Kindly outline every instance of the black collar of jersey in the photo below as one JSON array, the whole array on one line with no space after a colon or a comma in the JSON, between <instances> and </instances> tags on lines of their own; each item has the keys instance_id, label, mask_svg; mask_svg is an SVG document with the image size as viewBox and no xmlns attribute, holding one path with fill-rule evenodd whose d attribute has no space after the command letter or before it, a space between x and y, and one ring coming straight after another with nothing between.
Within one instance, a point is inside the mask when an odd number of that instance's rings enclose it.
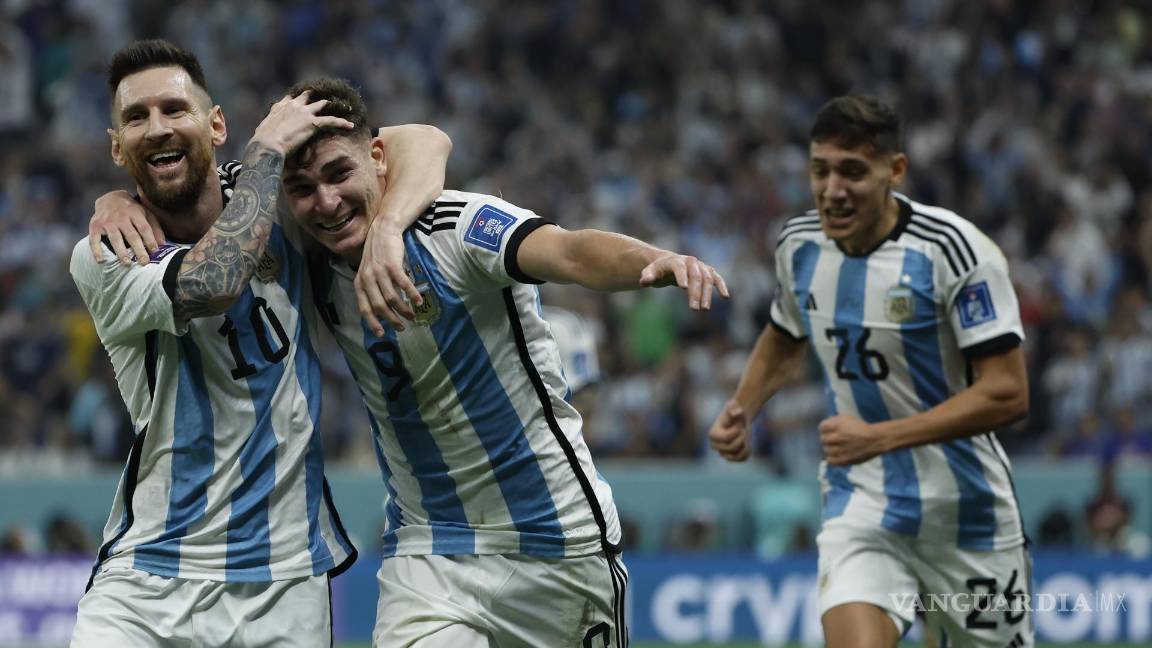
<instances>
[{"instance_id":1,"label":"black collar of jersey","mask_svg":"<svg viewBox=\"0 0 1152 648\"><path fill-rule=\"evenodd\" d=\"M886 241L897 241L907 227L911 220L913 212L910 204L898 197L894 197L898 204L899 213L897 222L891 231L875 245L870 249L862 253L856 254L850 253L843 247L839 241L834 241L840 252L849 257L865 257L870 255L882 246Z\"/></svg>"}]
</instances>

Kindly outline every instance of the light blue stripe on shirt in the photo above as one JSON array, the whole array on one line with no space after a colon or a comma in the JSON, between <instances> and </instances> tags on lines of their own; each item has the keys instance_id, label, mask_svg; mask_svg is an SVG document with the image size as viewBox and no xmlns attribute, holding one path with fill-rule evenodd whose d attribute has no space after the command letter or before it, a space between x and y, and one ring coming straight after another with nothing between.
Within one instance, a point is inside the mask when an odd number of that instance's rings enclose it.
<instances>
[{"instance_id":1,"label":"light blue stripe on shirt","mask_svg":"<svg viewBox=\"0 0 1152 648\"><path fill-rule=\"evenodd\" d=\"M303 256L292 246L285 243L281 226L275 225L274 236L278 234L285 257L284 275L291 300L299 315L294 336L297 341L294 357L296 377L306 398L312 430L304 460L306 499L308 522L308 545L312 558L314 575L323 574L335 567L335 560L322 534L319 512L321 506L328 506L323 497L324 477L321 419L322 392L321 388L322 372L317 355L312 349L305 309L313 309L313 304L303 304L303 285L307 264ZM333 529L336 539L349 555L353 550L351 544L337 529ZM321 294L327 294L328 287L312 286L314 291L324 290ZM336 519L336 511L329 511L332 521Z\"/></svg>"},{"instance_id":2,"label":"light blue stripe on shirt","mask_svg":"<svg viewBox=\"0 0 1152 648\"><path fill-rule=\"evenodd\" d=\"M878 385L867 376L864 363L871 361L859 352L858 347L868 331L864 326L865 305L868 298L868 257L845 257L838 276L835 321L837 328L844 330L847 334L838 338L838 343L845 346L840 351L844 358L844 369L856 375L849 382L859 417L867 422L874 423L889 420L889 414ZM882 455L884 491L887 501L882 521L883 528L913 536L918 533L922 515L918 478L911 451L905 449L892 451Z\"/></svg>"},{"instance_id":3,"label":"light blue stripe on shirt","mask_svg":"<svg viewBox=\"0 0 1152 648\"><path fill-rule=\"evenodd\" d=\"M928 257L914 250L906 250L902 276L911 278L914 308L913 316L902 325L905 355L922 409L927 410L945 401L950 396L939 346L936 306L934 298L933 263ZM992 550L997 526L995 516L995 496L987 480L971 439L965 438L940 444L956 481L959 495L958 524L958 545L964 549L981 550Z\"/></svg>"},{"instance_id":4,"label":"light blue stripe on shirt","mask_svg":"<svg viewBox=\"0 0 1152 648\"><path fill-rule=\"evenodd\" d=\"M475 554L475 534L470 525L462 502L457 493L457 483L452 476L434 436L421 415L419 401L403 366L396 333L391 327L385 327L385 338L378 338L366 324L361 322L365 347L376 365L379 379L385 394L389 418L396 441L410 466L421 492L421 505L427 513L432 532L433 554Z\"/></svg>"},{"instance_id":5,"label":"light blue stripe on shirt","mask_svg":"<svg viewBox=\"0 0 1152 648\"><path fill-rule=\"evenodd\" d=\"M810 241L805 241L793 254L792 260L796 302L802 317L806 334L810 340L814 339L808 306L812 288L812 283L820 254L819 245ZM822 518L829 519L841 515L847 506L854 488L848 477L849 467L827 465L825 469L825 477L830 485L823 504ZM824 382L827 407L829 416L835 415L838 411L829 376L824 372Z\"/></svg>"},{"instance_id":6,"label":"light blue stripe on shirt","mask_svg":"<svg viewBox=\"0 0 1152 648\"><path fill-rule=\"evenodd\" d=\"M179 575L181 537L185 536L189 526L203 518L207 503L207 487L214 468L214 417L207 389L200 352L191 335L178 337L179 361L174 417L169 501L164 533L154 540L135 547L135 568L162 576L175 577Z\"/></svg>"},{"instance_id":7,"label":"light blue stripe on shirt","mask_svg":"<svg viewBox=\"0 0 1152 648\"><path fill-rule=\"evenodd\" d=\"M443 276L431 254L409 232L405 237L409 259L423 267L441 302L441 316L430 325L442 361L448 370L460 402L488 455L497 482L515 526L520 533L520 551L524 554L547 557L562 557L564 553L564 534L548 485L536 456L529 443L521 420L492 365L491 359L465 305ZM508 343L512 344L511 330L507 332Z\"/></svg>"},{"instance_id":8,"label":"light blue stripe on shirt","mask_svg":"<svg viewBox=\"0 0 1152 648\"><path fill-rule=\"evenodd\" d=\"M271 555L269 519L269 502L276 485L275 469L277 441L272 422L272 400L284 373L283 361L271 362L264 356L256 336L264 335L265 343L275 354L284 343L265 320L263 300L255 297L250 285L227 313L235 325L240 347L247 361L256 367L256 372L245 378L250 391L253 411L256 416L252 431L241 447L239 457L242 482L232 493L227 538L226 578L231 581L270 580L269 564ZM253 324L264 329L259 335Z\"/></svg>"}]
</instances>

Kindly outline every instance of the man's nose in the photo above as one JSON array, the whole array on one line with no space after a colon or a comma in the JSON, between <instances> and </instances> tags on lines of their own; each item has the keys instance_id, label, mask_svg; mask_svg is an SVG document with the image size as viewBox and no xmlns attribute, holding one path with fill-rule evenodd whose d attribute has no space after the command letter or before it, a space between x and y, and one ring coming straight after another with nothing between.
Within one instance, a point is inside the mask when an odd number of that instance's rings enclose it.
<instances>
[{"instance_id":1,"label":"man's nose","mask_svg":"<svg viewBox=\"0 0 1152 648\"><path fill-rule=\"evenodd\" d=\"M316 190L317 200L317 208L323 213L328 214L335 213L339 208L341 201L338 192L332 187L323 184L318 186Z\"/></svg>"},{"instance_id":2,"label":"man's nose","mask_svg":"<svg viewBox=\"0 0 1152 648\"><path fill-rule=\"evenodd\" d=\"M149 139L160 139L171 135L172 130L164 116L157 109L149 113L146 136Z\"/></svg>"}]
</instances>

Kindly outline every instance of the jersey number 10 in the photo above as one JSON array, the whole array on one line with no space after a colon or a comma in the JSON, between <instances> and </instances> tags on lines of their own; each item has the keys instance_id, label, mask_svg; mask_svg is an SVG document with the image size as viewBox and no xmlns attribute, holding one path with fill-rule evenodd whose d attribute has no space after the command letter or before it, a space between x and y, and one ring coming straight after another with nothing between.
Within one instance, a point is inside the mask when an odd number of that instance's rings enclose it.
<instances>
[{"instance_id":1,"label":"jersey number 10","mask_svg":"<svg viewBox=\"0 0 1152 648\"><path fill-rule=\"evenodd\" d=\"M290 340L283 326L264 298L256 296L253 306L249 312L250 323L255 335L262 356L270 363L278 363L287 356L290 346ZM231 372L233 379L237 380L256 374L257 368L243 354L240 343L238 330L230 317L225 316L225 321L218 331L219 334L226 337L236 366ZM277 338L277 348L273 349L272 342L269 338L269 328Z\"/></svg>"}]
</instances>

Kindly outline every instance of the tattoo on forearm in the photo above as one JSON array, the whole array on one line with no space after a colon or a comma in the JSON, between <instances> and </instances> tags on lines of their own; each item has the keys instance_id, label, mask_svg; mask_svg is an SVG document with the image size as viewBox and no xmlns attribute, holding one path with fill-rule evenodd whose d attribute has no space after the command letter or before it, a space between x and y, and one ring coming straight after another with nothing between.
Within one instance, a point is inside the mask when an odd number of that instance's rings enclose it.
<instances>
[{"instance_id":1,"label":"tattoo on forearm","mask_svg":"<svg viewBox=\"0 0 1152 648\"><path fill-rule=\"evenodd\" d=\"M245 152L244 169L239 175L231 200L212 228L184 257L178 276L173 302L176 319L187 319L218 314L224 311L244 289L251 278L264 251L274 221L284 156L258 144L250 144Z\"/></svg>"}]
</instances>

